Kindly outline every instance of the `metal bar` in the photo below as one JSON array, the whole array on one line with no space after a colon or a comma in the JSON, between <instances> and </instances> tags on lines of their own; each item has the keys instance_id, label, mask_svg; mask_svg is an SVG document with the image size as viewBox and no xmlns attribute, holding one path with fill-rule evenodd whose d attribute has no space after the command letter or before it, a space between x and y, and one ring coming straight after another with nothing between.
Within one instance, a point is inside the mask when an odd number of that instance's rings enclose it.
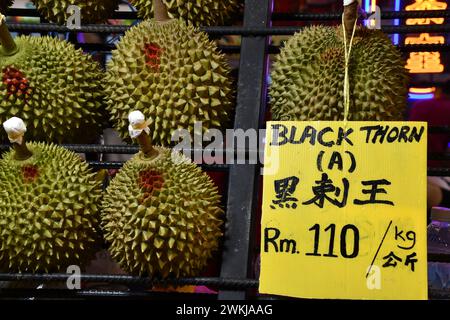
<instances>
[{"instance_id":1,"label":"metal bar","mask_svg":"<svg viewBox=\"0 0 450 320\"><path fill-rule=\"evenodd\" d=\"M114 299L118 299L122 300L127 299L152 300L195 300L199 301L210 300L216 300L217 295L213 294L188 293L174 292L143 291L134 289L129 291L111 290L93 290L95 289L77 290L51 289L0 289L0 299L43 300L81 300Z\"/></svg>"},{"instance_id":2,"label":"metal bar","mask_svg":"<svg viewBox=\"0 0 450 320\"><path fill-rule=\"evenodd\" d=\"M448 18L450 17L450 10L415 10L413 11L382 11L381 14L381 18L384 19L399 19L420 18L441 18L439 17Z\"/></svg>"},{"instance_id":3,"label":"metal bar","mask_svg":"<svg viewBox=\"0 0 450 320\"><path fill-rule=\"evenodd\" d=\"M255 213L258 200L259 165L235 165L230 168L229 174L228 197L227 224L224 247L222 258L221 277L226 278L230 277L247 278L252 264L252 252L255 235ZM261 35L261 37L242 37L235 125L235 129L258 129L264 117L266 103L268 67L268 51L269 39ZM272 0L245 0L244 27L254 29L270 27L270 17L273 5ZM246 298L246 291L219 291L219 300L241 300Z\"/></svg>"},{"instance_id":4,"label":"metal bar","mask_svg":"<svg viewBox=\"0 0 450 320\"><path fill-rule=\"evenodd\" d=\"M284 21L341 21L342 12L322 13L315 13L297 12L295 13L274 13L272 16L272 20L275 21L283 20ZM420 10L415 11L381 11L381 19L398 19L421 18L438 18L442 17L446 18L450 17L450 10Z\"/></svg>"},{"instance_id":5,"label":"metal bar","mask_svg":"<svg viewBox=\"0 0 450 320\"><path fill-rule=\"evenodd\" d=\"M73 30L66 27L54 24L44 23L38 24L8 23L9 30L13 32L54 32L65 33L69 32L74 33L125 33L131 26L119 25L85 25L80 27L80 29ZM259 37L274 35L292 35L302 30L302 27L247 27L222 26L220 27L201 27L200 30L205 32L212 36L238 35L248 37L252 36ZM398 26L382 26L382 31L391 34L422 33L426 32L431 33L441 33L450 32L450 24L444 24L442 25L420 25Z\"/></svg>"},{"instance_id":6,"label":"metal bar","mask_svg":"<svg viewBox=\"0 0 450 320\"><path fill-rule=\"evenodd\" d=\"M281 20L310 21L329 21L340 20L342 13L338 12L322 13L317 13L298 12L294 13L275 13L271 16L273 21ZM450 10L419 10L415 11L381 11L381 19L397 19L420 18L438 18L442 17L446 18L450 17ZM39 13L36 9L16 8L12 8L6 11L7 16L15 16L40 17ZM140 20L137 16L137 12L129 11L115 11L110 18L115 19Z\"/></svg>"},{"instance_id":7,"label":"metal bar","mask_svg":"<svg viewBox=\"0 0 450 320\"><path fill-rule=\"evenodd\" d=\"M37 24L19 23L8 23L8 29L12 32L52 32L65 33L69 32L74 33L125 33L131 27L124 25L104 25L100 24L96 25L84 25L79 28L81 29L70 29L63 25L59 25L51 23L41 23Z\"/></svg>"},{"instance_id":8,"label":"metal bar","mask_svg":"<svg viewBox=\"0 0 450 320\"><path fill-rule=\"evenodd\" d=\"M249 27L245 26L243 27L202 27L201 30L211 35L230 35L253 36L287 35L292 35L302 30L305 27ZM391 34L396 33L400 34L415 33L422 33L426 32L433 33L441 33L450 32L450 24L445 24L441 25L419 25L397 26L382 26L381 30L386 33Z\"/></svg>"},{"instance_id":9,"label":"metal bar","mask_svg":"<svg viewBox=\"0 0 450 320\"><path fill-rule=\"evenodd\" d=\"M134 154L139 151L139 147L134 145L104 145L90 144L86 145L82 144L63 144L59 146L66 148L71 151L78 153L101 153L124 154ZM2 144L0 147L0 151L5 151L10 149L11 147L10 145Z\"/></svg>"},{"instance_id":10,"label":"metal bar","mask_svg":"<svg viewBox=\"0 0 450 320\"><path fill-rule=\"evenodd\" d=\"M428 168L428 176L450 176L450 168Z\"/></svg>"},{"instance_id":11,"label":"metal bar","mask_svg":"<svg viewBox=\"0 0 450 320\"><path fill-rule=\"evenodd\" d=\"M7 16L11 16L32 17L40 17L40 16L39 12L35 9L21 8L10 8L6 13ZM138 15L137 17L137 12L133 11L116 11L112 14L111 19L118 19L135 20L139 20Z\"/></svg>"},{"instance_id":12,"label":"metal bar","mask_svg":"<svg viewBox=\"0 0 450 320\"><path fill-rule=\"evenodd\" d=\"M87 162L94 170L103 169L121 169L123 166L125 162L117 161L119 162L112 162L92 161L87 161ZM200 166L203 170L208 171L228 171L229 169L229 165L223 164L214 164L210 165L202 164Z\"/></svg>"},{"instance_id":13,"label":"metal bar","mask_svg":"<svg viewBox=\"0 0 450 320\"><path fill-rule=\"evenodd\" d=\"M101 153L124 154L134 154L139 152L139 146L135 145L63 145L61 146L78 153L89 153L96 152Z\"/></svg>"},{"instance_id":14,"label":"metal bar","mask_svg":"<svg viewBox=\"0 0 450 320\"><path fill-rule=\"evenodd\" d=\"M428 253L428 262L435 262L450 263L450 254L436 254Z\"/></svg>"},{"instance_id":15,"label":"metal bar","mask_svg":"<svg viewBox=\"0 0 450 320\"><path fill-rule=\"evenodd\" d=\"M431 134L435 134L450 133L450 126L429 126L428 129L428 133Z\"/></svg>"},{"instance_id":16,"label":"metal bar","mask_svg":"<svg viewBox=\"0 0 450 320\"><path fill-rule=\"evenodd\" d=\"M392 26L382 26L381 29L384 33L392 34L397 33L397 34L420 33L445 33L450 32L450 24L444 24L442 25L414 25Z\"/></svg>"},{"instance_id":17,"label":"metal bar","mask_svg":"<svg viewBox=\"0 0 450 320\"><path fill-rule=\"evenodd\" d=\"M156 279L123 275L104 275L80 274L80 280L87 283L96 282L105 282L111 284L136 285L147 286L151 287L155 285L160 286L184 286L188 285L199 286L205 286L218 287L228 289L235 289L256 288L258 285L258 281L254 279L250 279L207 277L200 277L165 279ZM15 273L0 273L0 281L19 281L30 282L30 281L46 283L47 282L66 282L73 274L37 274Z\"/></svg>"},{"instance_id":18,"label":"metal bar","mask_svg":"<svg viewBox=\"0 0 450 320\"><path fill-rule=\"evenodd\" d=\"M435 160L444 161L448 161L450 165L450 153L428 153L428 160Z\"/></svg>"}]
</instances>

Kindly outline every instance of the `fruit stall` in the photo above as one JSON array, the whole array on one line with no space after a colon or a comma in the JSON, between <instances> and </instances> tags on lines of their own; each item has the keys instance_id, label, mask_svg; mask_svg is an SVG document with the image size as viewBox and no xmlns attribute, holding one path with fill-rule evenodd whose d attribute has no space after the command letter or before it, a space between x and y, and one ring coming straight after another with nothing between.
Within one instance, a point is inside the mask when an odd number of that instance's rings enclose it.
<instances>
[{"instance_id":1,"label":"fruit stall","mask_svg":"<svg viewBox=\"0 0 450 320\"><path fill-rule=\"evenodd\" d=\"M353 37L355 30L313 29L311 25L339 25L342 18L342 5L316 6L317 11L290 7L277 0L211 1L205 12L176 7L173 1L148 1L100 1L97 8L81 7L81 24L67 12L65 1L36 0L34 7L11 6L0 0L0 12L8 18L0 27L2 80L0 109L2 162L0 170L0 299L154 299L257 300L284 299L279 296L259 293L263 179L261 162L241 164L237 161L225 161L227 152L251 158L254 150L248 146L235 145L221 154L222 161L194 164L183 159L174 159L168 147L173 147L172 130L183 128L195 133L195 119L211 129L265 130L267 121L339 120L344 111L344 82L339 45L332 43L343 34ZM444 41L417 43L398 40L413 34L450 34L449 9L409 10L390 7L380 12L381 30L354 44L353 56L365 56L354 69L355 92L350 103L365 106L356 112L349 110L349 119L357 121L404 121L408 94L428 93L425 88L444 86L445 77L434 76L435 70L407 75L404 63L411 53L438 53L447 69L450 65L449 44ZM440 153L428 151L428 169L427 177L450 177L450 160L448 150ZM301 44L309 42L308 37L326 40L333 48L321 53L323 65L312 66L312 53ZM184 149L194 159L196 154L214 156L206 149L209 142L194 142ZM429 137L450 135L450 122L428 126ZM450 251L428 252L428 263L450 263ZM439 289L429 286L429 299L450 299L449 287ZM406 19L443 19L444 23L405 24ZM391 71L381 80L364 76L386 68ZM358 12L359 21L370 19L368 15ZM295 69L309 69L305 74L297 75ZM188 26L180 20L169 20L180 17L193 24Z\"/></svg>"}]
</instances>

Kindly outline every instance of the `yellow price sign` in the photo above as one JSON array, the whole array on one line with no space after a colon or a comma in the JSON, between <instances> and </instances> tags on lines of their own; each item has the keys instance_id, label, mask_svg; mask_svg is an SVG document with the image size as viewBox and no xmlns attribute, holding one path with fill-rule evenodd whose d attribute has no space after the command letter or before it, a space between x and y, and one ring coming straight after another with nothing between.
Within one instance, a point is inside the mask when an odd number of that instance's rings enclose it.
<instances>
[{"instance_id":1,"label":"yellow price sign","mask_svg":"<svg viewBox=\"0 0 450 320\"><path fill-rule=\"evenodd\" d=\"M427 124L420 122L269 122L266 137L261 252L260 293L306 298L345 299L427 299L426 200L426 166Z\"/></svg>"}]
</instances>

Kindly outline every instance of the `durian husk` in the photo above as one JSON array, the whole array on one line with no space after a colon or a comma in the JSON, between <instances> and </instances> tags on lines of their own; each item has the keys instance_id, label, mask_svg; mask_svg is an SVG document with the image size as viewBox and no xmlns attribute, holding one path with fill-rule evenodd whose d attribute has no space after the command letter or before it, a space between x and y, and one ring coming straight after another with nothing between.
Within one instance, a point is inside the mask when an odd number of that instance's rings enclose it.
<instances>
[{"instance_id":1,"label":"durian husk","mask_svg":"<svg viewBox=\"0 0 450 320\"><path fill-rule=\"evenodd\" d=\"M27 136L33 141L45 141L59 143L94 143L101 133L102 129L104 113L104 88L102 83L103 75L98 64L93 60L91 56L83 53L80 49L76 50L72 44L49 36L39 37L21 36L14 39L20 51L11 56L0 55L0 71L5 78L7 68L13 68L20 71L27 84L27 88L21 93L11 93L4 79L0 84L0 122L19 114L27 124ZM6 135L2 130L0 137L2 141L6 141Z\"/></svg>"},{"instance_id":2,"label":"durian husk","mask_svg":"<svg viewBox=\"0 0 450 320\"><path fill-rule=\"evenodd\" d=\"M208 260L217 249L222 232L221 228L223 211L220 207L220 196L211 179L186 157L178 154L172 154L168 148L155 147L159 154L155 158L149 159L141 152L128 161L108 187L102 203L102 225L106 240L110 245L109 250L122 269L129 273L157 278L197 276L207 264ZM157 172L162 178L162 185L149 194L138 182L141 173L150 171Z\"/></svg>"},{"instance_id":3,"label":"durian husk","mask_svg":"<svg viewBox=\"0 0 450 320\"><path fill-rule=\"evenodd\" d=\"M151 138L155 145L169 146L173 144L172 135L176 129L186 129L193 135L195 121L202 122L203 131L212 128L222 128L228 125L232 108L234 104L234 92L229 68L223 55L219 53L215 44L209 40L206 34L180 20L173 20L162 23L152 20L148 20L129 30L118 44L108 65L107 78L107 109L111 116L111 122L124 140L131 142L128 133L128 114L135 109L141 110L149 122L149 127L152 134ZM160 49L158 59L149 60L146 50L148 44Z\"/></svg>"},{"instance_id":4,"label":"durian husk","mask_svg":"<svg viewBox=\"0 0 450 320\"><path fill-rule=\"evenodd\" d=\"M177 19L180 18L191 23L196 26L207 26L224 25L232 21L238 14L243 5L243 0L161 0L166 6L168 11L169 17ZM150 19L154 17L153 8L153 0L131 0L130 3L138 9L138 16L143 19Z\"/></svg>"},{"instance_id":5,"label":"durian husk","mask_svg":"<svg viewBox=\"0 0 450 320\"><path fill-rule=\"evenodd\" d=\"M71 5L75 5L79 7L81 12L81 20L82 24L90 24L104 22L109 18L112 18L113 13L118 7L120 0L32 0L32 1L41 15L47 20L62 25L66 24L72 13L67 13L67 8Z\"/></svg>"},{"instance_id":6,"label":"durian husk","mask_svg":"<svg viewBox=\"0 0 450 320\"><path fill-rule=\"evenodd\" d=\"M344 120L344 77L345 69L343 35L342 27L314 26L304 29L289 39L274 63L271 76L272 82L269 93L272 116L274 120ZM407 91L408 77L404 62L399 51L393 46L388 37L378 30L374 30L358 27L354 38L349 65L350 101L349 120L356 121L389 121L402 120L407 101Z\"/></svg>"},{"instance_id":7,"label":"durian husk","mask_svg":"<svg viewBox=\"0 0 450 320\"><path fill-rule=\"evenodd\" d=\"M52 144L36 143L26 143L33 155L26 160L21 161L15 160L15 151L10 151L4 154L0 164L0 269L4 272L66 272L66 268L71 265L82 266L91 259L101 244L98 207L101 196L101 183L95 179L95 175L77 154Z\"/></svg>"}]
</instances>

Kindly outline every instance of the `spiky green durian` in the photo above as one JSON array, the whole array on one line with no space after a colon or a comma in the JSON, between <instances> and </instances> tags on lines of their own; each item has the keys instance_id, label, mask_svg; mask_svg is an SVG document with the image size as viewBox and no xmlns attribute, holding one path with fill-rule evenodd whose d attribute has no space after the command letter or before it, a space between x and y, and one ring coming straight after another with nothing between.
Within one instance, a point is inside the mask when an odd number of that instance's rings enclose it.
<instances>
[{"instance_id":1,"label":"spiky green durian","mask_svg":"<svg viewBox=\"0 0 450 320\"><path fill-rule=\"evenodd\" d=\"M234 97L229 70L223 55L218 52L215 44L208 40L207 35L186 24L180 20L174 20L163 22L148 20L129 30L118 44L108 65L107 80L107 107L113 124L123 138L129 141L127 115L135 108L140 109L150 121L149 127L153 134L152 139L156 145L170 145L173 132L178 129L187 129L192 134L194 130L194 122L202 121L203 130L222 127L228 121Z\"/></svg>"},{"instance_id":2,"label":"spiky green durian","mask_svg":"<svg viewBox=\"0 0 450 320\"><path fill-rule=\"evenodd\" d=\"M13 4L14 0L0 0L0 11L1 13L5 13L8 8Z\"/></svg>"},{"instance_id":3,"label":"spiky green durian","mask_svg":"<svg viewBox=\"0 0 450 320\"><path fill-rule=\"evenodd\" d=\"M273 66L272 83L270 90L271 106L272 115L274 120L342 120L344 116L344 78L345 68L343 34L341 27L309 26L288 40ZM357 28L353 42L349 66L350 100L349 120L358 121L383 120L401 120L406 106L408 77L401 55L382 32L363 28Z\"/></svg>"},{"instance_id":4,"label":"spiky green durian","mask_svg":"<svg viewBox=\"0 0 450 320\"><path fill-rule=\"evenodd\" d=\"M118 7L120 0L32 0L38 11L46 20L60 24L66 24L69 17L71 17L73 13L67 13L68 7L72 5L78 6L80 8L81 16L81 22L84 24L103 22L112 16L112 14Z\"/></svg>"},{"instance_id":5,"label":"spiky green durian","mask_svg":"<svg viewBox=\"0 0 450 320\"><path fill-rule=\"evenodd\" d=\"M101 196L101 185L96 180L85 162L76 154L56 145L40 143L28 143L27 146L33 155L26 160L16 160L14 150L4 154L0 164L0 269L9 272L66 272L66 268L71 265L83 266L92 257L98 244L99 218L97 206Z\"/></svg>"},{"instance_id":6,"label":"spiky green durian","mask_svg":"<svg viewBox=\"0 0 450 320\"><path fill-rule=\"evenodd\" d=\"M106 240L111 244L109 250L122 269L130 273L156 277L178 277L198 275L206 265L213 252L218 248L218 241L222 234L221 229L223 212L220 206L220 197L216 188L210 178L188 159L180 155L172 154L169 149L156 147L157 155L147 159L141 151L127 162L109 186L102 202L102 225Z\"/></svg>"},{"instance_id":7,"label":"spiky green durian","mask_svg":"<svg viewBox=\"0 0 450 320\"><path fill-rule=\"evenodd\" d=\"M180 18L197 26L201 26L224 25L233 19L238 13L243 3L243 0L161 0L166 5L168 12L170 18ZM132 0L129 2L138 9L138 16L144 19L148 19L153 18L153 4L152 0Z\"/></svg>"},{"instance_id":8,"label":"spiky green durian","mask_svg":"<svg viewBox=\"0 0 450 320\"><path fill-rule=\"evenodd\" d=\"M101 134L102 114L104 98L102 81L103 77L99 66L90 55L84 54L80 49L76 50L72 44L49 36L42 37L20 36L15 41L18 51L14 54L10 55L0 48L0 71L2 75L2 80L0 84L0 123L10 117L19 114L28 124L28 135L32 140L65 143L91 143ZM0 136L4 142L7 138L2 131Z\"/></svg>"}]
</instances>

